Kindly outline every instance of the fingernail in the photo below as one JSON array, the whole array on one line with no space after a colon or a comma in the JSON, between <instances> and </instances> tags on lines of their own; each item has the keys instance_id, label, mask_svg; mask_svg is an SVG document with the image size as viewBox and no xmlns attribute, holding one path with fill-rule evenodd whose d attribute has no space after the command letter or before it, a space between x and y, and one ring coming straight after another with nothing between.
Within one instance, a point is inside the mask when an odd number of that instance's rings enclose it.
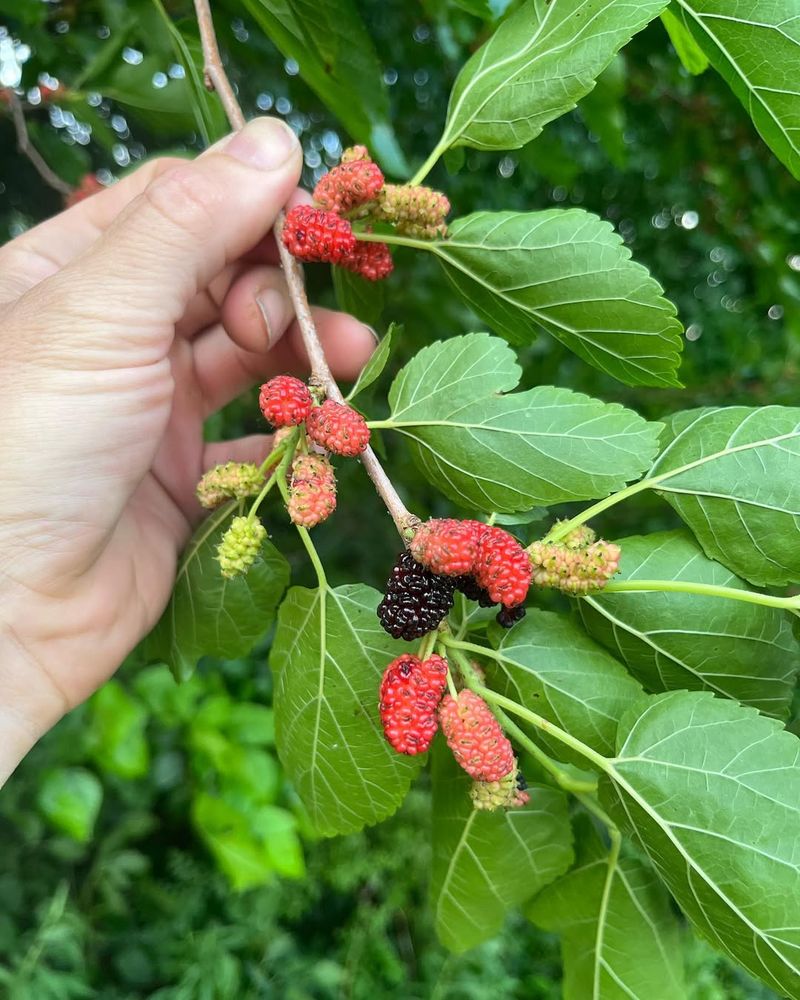
<instances>
[{"instance_id":1,"label":"fingernail","mask_svg":"<svg viewBox=\"0 0 800 1000\"><path fill-rule=\"evenodd\" d=\"M267 347L271 348L283 334L288 320L286 314L287 310L285 298L275 288L268 288L261 291L256 297L256 303L262 316L267 338Z\"/></svg>"},{"instance_id":2,"label":"fingernail","mask_svg":"<svg viewBox=\"0 0 800 1000\"><path fill-rule=\"evenodd\" d=\"M372 337L377 344L381 343L380 342L380 338L375 329L367 324L362 324L364 327Z\"/></svg>"},{"instance_id":3,"label":"fingernail","mask_svg":"<svg viewBox=\"0 0 800 1000\"><path fill-rule=\"evenodd\" d=\"M230 141L224 148L225 153L246 164L262 170L277 170L299 151L299 141L290 127L278 119L264 117L252 120L239 132Z\"/></svg>"}]
</instances>

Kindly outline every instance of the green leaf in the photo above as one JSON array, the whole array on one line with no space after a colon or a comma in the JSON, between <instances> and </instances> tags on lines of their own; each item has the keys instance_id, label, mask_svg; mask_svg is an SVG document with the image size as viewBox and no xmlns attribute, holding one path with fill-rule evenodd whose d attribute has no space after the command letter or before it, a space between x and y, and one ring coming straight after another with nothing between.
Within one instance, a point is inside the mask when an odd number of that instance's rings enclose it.
<instances>
[{"instance_id":1,"label":"green leaf","mask_svg":"<svg viewBox=\"0 0 800 1000\"><path fill-rule=\"evenodd\" d=\"M668 0L638 0L636 4L607 0L531 0L505 21L461 69L451 94L445 128L438 149L464 144L481 149L517 149L536 137L547 123L575 107L577 101L592 89L594 82L619 49L665 7Z\"/></svg>"},{"instance_id":2,"label":"green leaf","mask_svg":"<svg viewBox=\"0 0 800 1000\"><path fill-rule=\"evenodd\" d=\"M619 718L642 694L639 684L627 674L622 665L591 639L567 617L552 612L530 609L525 619L508 631L492 624L488 634L496 653L487 668L489 686L563 728L600 753L613 754L615 736ZM551 743L559 757L565 752L560 744Z\"/></svg>"},{"instance_id":3,"label":"green leaf","mask_svg":"<svg viewBox=\"0 0 800 1000\"><path fill-rule=\"evenodd\" d=\"M246 575L227 580L222 577L216 557L216 550L233 509L233 505L226 505L201 524L190 541L179 568L172 597L160 621L145 643L145 653L152 660L161 659L169 665L178 681L190 677L199 658L206 654L231 659L245 655L271 625L276 607L288 583L289 564L271 543L265 541L259 557Z\"/></svg>"},{"instance_id":4,"label":"green leaf","mask_svg":"<svg viewBox=\"0 0 800 1000\"><path fill-rule=\"evenodd\" d=\"M655 697L628 713L620 724L617 754L601 786L601 797L612 815L638 838L657 871L699 934L781 995L800 997L800 807L800 741L774 721L738 704L696 692L675 692Z\"/></svg>"},{"instance_id":5,"label":"green leaf","mask_svg":"<svg viewBox=\"0 0 800 1000\"><path fill-rule=\"evenodd\" d=\"M433 859L431 881L431 898L437 934L442 944L453 952L460 953L495 935L501 928L508 912L521 904L568 869L573 857L571 832L565 795L559 791L537 786L530 788L531 802L524 807L507 811L485 812L474 810L469 794L470 779L456 763L445 743L438 737L433 751Z\"/></svg>"},{"instance_id":6,"label":"green leaf","mask_svg":"<svg viewBox=\"0 0 800 1000\"><path fill-rule=\"evenodd\" d=\"M241 891L270 882L274 878L275 870L273 859L261 838L257 836L248 817L222 799L201 792L194 799L192 813L194 824L234 889Z\"/></svg>"},{"instance_id":7,"label":"green leaf","mask_svg":"<svg viewBox=\"0 0 800 1000\"><path fill-rule=\"evenodd\" d=\"M481 212L453 221L446 240L414 243L416 247L436 254L458 294L485 322L514 345L529 345L543 329L588 363L630 385L675 386L682 345L681 330L674 305L662 296L663 290L643 266L631 260L631 253L609 223L581 209L553 209L534 213Z\"/></svg>"},{"instance_id":8,"label":"green leaf","mask_svg":"<svg viewBox=\"0 0 800 1000\"><path fill-rule=\"evenodd\" d=\"M753 0L733 3L729 0L676 0L683 22L714 67L724 78L749 113L761 137L796 178L800 179L800 147L798 122L800 118L800 25L796 0Z\"/></svg>"},{"instance_id":9,"label":"green leaf","mask_svg":"<svg viewBox=\"0 0 800 1000\"><path fill-rule=\"evenodd\" d=\"M244 5L262 29L286 57L296 59L302 77L337 117L355 140L369 146L375 157L393 174L406 174L407 166L391 125L388 96L382 76L381 66L371 38L352 0L244 0Z\"/></svg>"},{"instance_id":10,"label":"green leaf","mask_svg":"<svg viewBox=\"0 0 800 1000\"><path fill-rule=\"evenodd\" d=\"M579 816L580 823L576 824L576 865L565 876L543 890L526 909L526 916L544 930L560 933L564 973L563 1000L682 1000L686 995L683 972L681 932L676 916L671 909L668 896L651 868L636 857L620 856L609 871L610 855L586 816ZM608 878L607 900L603 898Z\"/></svg>"},{"instance_id":11,"label":"green leaf","mask_svg":"<svg viewBox=\"0 0 800 1000\"><path fill-rule=\"evenodd\" d=\"M270 663L277 674L275 698L276 740L281 759L319 833L326 835L353 832L386 818L399 807L419 766L418 760L395 753L385 740L378 715L378 693L381 677L388 663L406 649L406 645L391 639L377 622L376 609L382 595L370 587L359 584L332 589L292 588L281 606Z\"/></svg>"},{"instance_id":12,"label":"green leaf","mask_svg":"<svg viewBox=\"0 0 800 1000\"><path fill-rule=\"evenodd\" d=\"M578 601L579 616L590 635L605 646L651 691L705 688L750 705L768 714L786 718L791 701L800 659L800 645L794 636L788 615L780 609L688 593L645 592L607 593L600 591ZM747 590L745 583L719 563L707 558L687 531L672 531L621 539L622 558L619 579L684 581Z\"/></svg>"},{"instance_id":13,"label":"green leaf","mask_svg":"<svg viewBox=\"0 0 800 1000\"><path fill-rule=\"evenodd\" d=\"M377 425L398 431L409 441L414 459L430 482L461 506L483 511L513 512L566 501L604 497L641 475L657 448L660 425L651 424L617 404L606 404L566 389L541 386L525 392L510 393L522 375L514 354L503 341L485 334L472 334L429 345L417 354L399 373L390 390L391 417Z\"/></svg>"},{"instance_id":14,"label":"green leaf","mask_svg":"<svg viewBox=\"0 0 800 1000\"><path fill-rule=\"evenodd\" d=\"M239 742L254 745L274 745L274 732L275 726L273 709L262 705L248 702L239 702L232 705L227 727L232 737Z\"/></svg>"},{"instance_id":15,"label":"green leaf","mask_svg":"<svg viewBox=\"0 0 800 1000\"><path fill-rule=\"evenodd\" d=\"M334 266L331 271L337 306L342 311L354 316L369 326L374 327L380 319L384 309L386 296L384 283L370 281L343 268Z\"/></svg>"},{"instance_id":16,"label":"green leaf","mask_svg":"<svg viewBox=\"0 0 800 1000\"><path fill-rule=\"evenodd\" d=\"M700 75L709 67L709 60L677 13L668 7L660 16L672 44L684 68L692 75Z\"/></svg>"},{"instance_id":17,"label":"green leaf","mask_svg":"<svg viewBox=\"0 0 800 1000\"><path fill-rule=\"evenodd\" d=\"M78 842L85 843L90 840L103 798L103 788L97 777L84 768L60 768L47 776L39 790L37 800L40 811L55 828Z\"/></svg>"},{"instance_id":18,"label":"green leaf","mask_svg":"<svg viewBox=\"0 0 800 1000\"><path fill-rule=\"evenodd\" d=\"M351 401L379 378L390 358L392 351L394 334L402 332L402 328L393 323L369 360L360 373L356 382L346 400Z\"/></svg>"},{"instance_id":19,"label":"green leaf","mask_svg":"<svg viewBox=\"0 0 800 1000\"><path fill-rule=\"evenodd\" d=\"M209 91L204 83L204 56L199 39L193 36L187 39L169 16L160 0L152 0L155 9L169 36L172 48L179 64L183 66L191 93L191 109L194 115L197 127L206 145L210 145L228 132L227 121L217 94Z\"/></svg>"},{"instance_id":20,"label":"green leaf","mask_svg":"<svg viewBox=\"0 0 800 1000\"><path fill-rule=\"evenodd\" d=\"M148 771L150 760L149 749L145 734L148 718L148 714L141 702L131 696L119 682L110 680L93 696L90 705L90 725L88 740L92 755L97 765L105 771L130 779L142 776Z\"/></svg>"},{"instance_id":21,"label":"green leaf","mask_svg":"<svg viewBox=\"0 0 800 1000\"><path fill-rule=\"evenodd\" d=\"M800 581L800 408L769 406L761 408L736 407L692 410L675 414L667 423L667 430L661 442L667 445L649 473L654 486L674 508L697 537L707 555L724 563L733 571L756 585L780 585Z\"/></svg>"},{"instance_id":22,"label":"green leaf","mask_svg":"<svg viewBox=\"0 0 800 1000\"><path fill-rule=\"evenodd\" d=\"M194 112L195 102L190 79L170 79L164 88L155 88L152 83L154 73L164 71L161 59L155 55L148 55L139 63L134 65L120 61L111 64L107 73L96 78L92 87L102 92L104 96L125 105L127 111L149 128L157 132L166 132L173 134L176 129L190 129L197 126Z\"/></svg>"},{"instance_id":23,"label":"green leaf","mask_svg":"<svg viewBox=\"0 0 800 1000\"><path fill-rule=\"evenodd\" d=\"M628 157L628 148L624 137L626 121L624 105L627 72L624 58L619 54L601 74L594 89L580 102L579 109L588 129L598 137L612 164L621 169L625 168Z\"/></svg>"}]
</instances>

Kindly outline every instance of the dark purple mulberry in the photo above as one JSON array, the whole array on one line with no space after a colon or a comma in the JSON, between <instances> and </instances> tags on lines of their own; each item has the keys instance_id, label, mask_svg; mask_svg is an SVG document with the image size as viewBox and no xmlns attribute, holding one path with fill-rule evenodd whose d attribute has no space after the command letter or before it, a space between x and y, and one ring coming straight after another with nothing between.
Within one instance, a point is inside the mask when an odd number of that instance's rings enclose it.
<instances>
[{"instance_id":1,"label":"dark purple mulberry","mask_svg":"<svg viewBox=\"0 0 800 1000\"><path fill-rule=\"evenodd\" d=\"M385 597L378 606L377 613L382 626L392 637L409 641L416 639L437 628L453 606L454 583L451 578L437 576L416 562L407 550L398 556L386 585Z\"/></svg>"},{"instance_id":2,"label":"dark purple mulberry","mask_svg":"<svg viewBox=\"0 0 800 1000\"><path fill-rule=\"evenodd\" d=\"M487 591L479 586L472 575L463 575L453 579L455 589L459 591L469 600L475 601L482 607L490 607L497 603L492 600Z\"/></svg>"},{"instance_id":3,"label":"dark purple mulberry","mask_svg":"<svg viewBox=\"0 0 800 1000\"><path fill-rule=\"evenodd\" d=\"M496 616L496 620L499 625L505 629L509 629L517 622L525 617L526 609L523 604L511 607L502 607Z\"/></svg>"}]
</instances>

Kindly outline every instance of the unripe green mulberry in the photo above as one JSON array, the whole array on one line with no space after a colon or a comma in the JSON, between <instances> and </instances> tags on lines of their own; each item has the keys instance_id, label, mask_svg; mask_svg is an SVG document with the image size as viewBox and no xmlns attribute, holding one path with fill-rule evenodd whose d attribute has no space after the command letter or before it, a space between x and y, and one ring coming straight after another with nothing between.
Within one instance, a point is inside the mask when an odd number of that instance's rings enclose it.
<instances>
[{"instance_id":1,"label":"unripe green mulberry","mask_svg":"<svg viewBox=\"0 0 800 1000\"><path fill-rule=\"evenodd\" d=\"M516 766L511 772L500 779L495 781L473 781L470 791L470 795L475 809L485 811L494 811L500 809L520 808L528 803L530 798L524 778Z\"/></svg>"},{"instance_id":2,"label":"unripe green mulberry","mask_svg":"<svg viewBox=\"0 0 800 1000\"><path fill-rule=\"evenodd\" d=\"M247 497L257 495L263 484L263 477L258 467L251 463L228 462L217 466L205 473L196 489L197 498L203 506L209 509L216 507L228 499L243 499Z\"/></svg>"},{"instance_id":3,"label":"unripe green mulberry","mask_svg":"<svg viewBox=\"0 0 800 1000\"><path fill-rule=\"evenodd\" d=\"M233 518L217 549L217 556L223 577L230 578L246 573L258 557L263 543L267 536L267 531L259 520L243 516L238 516Z\"/></svg>"}]
</instances>

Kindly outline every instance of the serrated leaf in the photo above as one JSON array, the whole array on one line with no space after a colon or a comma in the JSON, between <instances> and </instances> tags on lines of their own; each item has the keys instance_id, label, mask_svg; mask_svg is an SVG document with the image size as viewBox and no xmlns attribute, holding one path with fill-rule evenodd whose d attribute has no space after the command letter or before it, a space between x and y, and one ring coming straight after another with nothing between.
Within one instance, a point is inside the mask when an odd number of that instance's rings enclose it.
<instances>
[{"instance_id":1,"label":"serrated leaf","mask_svg":"<svg viewBox=\"0 0 800 1000\"><path fill-rule=\"evenodd\" d=\"M264 542L259 557L246 575L227 580L221 574L215 553L233 509L231 504L214 513L198 527L187 548L180 565L171 599L157 626L145 642L145 653L151 661L161 659L169 665L177 680L185 680L191 675L199 658L207 654L232 659L246 654L271 625L277 605L289 581L289 566L284 558L270 542Z\"/></svg>"},{"instance_id":2,"label":"serrated leaf","mask_svg":"<svg viewBox=\"0 0 800 1000\"><path fill-rule=\"evenodd\" d=\"M485 334L471 334L424 347L397 375L389 394L391 417L376 425L399 431L409 442L414 459L431 482L456 502L471 509L509 513L566 501L604 497L640 475L657 448L660 425L648 423L632 411L564 389L542 386L525 392L511 393L521 374L513 352L502 341Z\"/></svg>"},{"instance_id":3,"label":"serrated leaf","mask_svg":"<svg viewBox=\"0 0 800 1000\"><path fill-rule=\"evenodd\" d=\"M782 995L800 998L800 778L800 741L774 721L736 703L697 692L674 692L649 698L647 704L628 713L620 724L617 753L601 786L601 799L614 818L637 836L658 873L700 935Z\"/></svg>"},{"instance_id":4,"label":"serrated leaf","mask_svg":"<svg viewBox=\"0 0 800 1000\"><path fill-rule=\"evenodd\" d=\"M388 95L375 47L353 0L243 0L246 9L283 54L297 61L301 76L338 118L354 139L369 146L375 157L392 173L403 175L406 169L405 160L391 125Z\"/></svg>"},{"instance_id":5,"label":"serrated leaf","mask_svg":"<svg viewBox=\"0 0 800 1000\"><path fill-rule=\"evenodd\" d=\"M656 450L660 425L648 423L631 410L550 385L511 394L521 374L513 352L500 340L483 332L436 343L420 351L398 374L389 393L390 418L375 425L400 432L409 443L413 457L428 480L461 506L476 510L509 513L528 510L535 505L604 497L640 475Z\"/></svg>"},{"instance_id":6,"label":"serrated leaf","mask_svg":"<svg viewBox=\"0 0 800 1000\"><path fill-rule=\"evenodd\" d=\"M447 239L414 244L436 255L460 297L493 329L515 345L529 345L542 328L589 364L630 385L675 386L682 347L681 327L674 305L663 296L663 289L642 265L636 263L611 224L581 209L552 209L533 213L481 212L453 221Z\"/></svg>"},{"instance_id":7,"label":"serrated leaf","mask_svg":"<svg viewBox=\"0 0 800 1000\"><path fill-rule=\"evenodd\" d=\"M433 750L433 857L431 881L431 899L438 938L451 952L460 953L493 936L500 930L508 912L521 904L568 869L573 857L571 832L565 795L559 791L537 786L531 788L531 801L524 807L507 811L483 812L474 810L469 794L470 779L456 763L444 741L438 738Z\"/></svg>"},{"instance_id":8,"label":"serrated leaf","mask_svg":"<svg viewBox=\"0 0 800 1000\"><path fill-rule=\"evenodd\" d=\"M570 619L563 615L529 608L526 618L509 631L491 623L486 634L496 653L485 664L489 686L570 732L587 745L601 753L612 754L618 720L643 694L641 687L605 649L591 639ZM554 755L564 760L580 765L586 762L542 733L535 733Z\"/></svg>"},{"instance_id":9,"label":"serrated leaf","mask_svg":"<svg viewBox=\"0 0 800 1000\"><path fill-rule=\"evenodd\" d=\"M386 818L399 807L420 764L420 760L395 753L384 738L378 714L378 690L383 672L390 661L408 648L389 637L380 626L375 612L382 595L372 588L359 584L332 589L292 588L281 606L270 663L278 675L275 694L276 743L285 768L319 833L329 835L353 832Z\"/></svg>"},{"instance_id":10,"label":"serrated leaf","mask_svg":"<svg viewBox=\"0 0 800 1000\"><path fill-rule=\"evenodd\" d=\"M756 585L780 585L800 581L800 408L769 406L761 408L735 407L685 411L670 417L662 441L666 446L649 473L654 485L696 535L707 555L724 563L733 571Z\"/></svg>"},{"instance_id":11,"label":"serrated leaf","mask_svg":"<svg viewBox=\"0 0 800 1000\"><path fill-rule=\"evenodd\" d=\"M369 360L360 373L356 382L347 398L349 402L375 382L381 375L391 356L394 336L396 332L402 332L402 328L393 323Z\"/></svg>"},{"instance_id":12,"label":"serrated leaf","mask_svg":"<svg viewBox=\"0 0 800 1000\"><path fill-rule=\"evenodd\" d=\"M579 816L576 825L576 865L563 877L543 890L526 908L527 918L545 930L560 933L564 975L563 1000L682 1000L686 995L683 972L681 931L675 914L671 909L668 895L650 867L638 858L624 855L619 857L609 873L610 855L586 816ZM608 877L610 881L605 901L604 892Z\"/></svg>"},{"instance_id":13,"label":"serrated leaf","mask_svg":"<svg viewBox=\"0 0 800 1000\"><path fill-rule=\"evenodd\" d=\"M651 691L704 688L752 706L765 713L785 719L790 705L800 660L800 645L794 636L788 615L780 609L690 593L643 592L607 593L600 591L578 601L579 616L590 635L608 649ZM684 581L747 590L746 584L718 562L708 559L688 532L672 531L621 539L622 559L618 580L653 580Z\"/></svg>"},{"instance_id":14,"label":"serrated leaf","mask_svg":"<svg viewBox=\"0 0 800 1000\"><path fill-rule=\"evenodd\" d=\"M481 149L517 149L536 137L547 123L573 108L579 99L592 89L595 80L620 48L664 8L669 0L640 0L636 3L621 3L617 0L531 0L505 21L461 69L451 93L445 129L437 148L443 150L459 143Z\"/></svg>"},{"instance_id":15,"label":"serrated leaf","mask_svg":"<svg viewBox=\"0 0 800 1000\"><path fill-rule=\"evenodd\" d=\"M749 113L761 137L796 178L800 179L800 91L800 22L796 0L676 0L683 21L716 70L721 74Z\"/></svg>"},{"instance_id":16,"label":"serrated leaf","mask_svg":"<svg viewBox=\"0 0 800 1000\"><path fill-rule=\"evenodd\" d=\"M709 67L709 61L703 50L697 43L692 34L677 14L671 8L662 12L661 19L676 53L685 69L692 75L702 74Z\"/></svg>"},{"instance_id":17,"label":"serrated leaf","mask_svg":"<svg viewBox=\"0 0 800 1000\"><path fill-rule=\"evenodd\" d=\"M527 616L510 630L491 625L487 635L496 653L486 665L489 686L555 723L600 753L613 754L615 736L619 719L642 694L640 686L615 659L564 615L529 608ZM563 756L565 748L553 742L559 756Z\"/></svg>"}]
</instances>

